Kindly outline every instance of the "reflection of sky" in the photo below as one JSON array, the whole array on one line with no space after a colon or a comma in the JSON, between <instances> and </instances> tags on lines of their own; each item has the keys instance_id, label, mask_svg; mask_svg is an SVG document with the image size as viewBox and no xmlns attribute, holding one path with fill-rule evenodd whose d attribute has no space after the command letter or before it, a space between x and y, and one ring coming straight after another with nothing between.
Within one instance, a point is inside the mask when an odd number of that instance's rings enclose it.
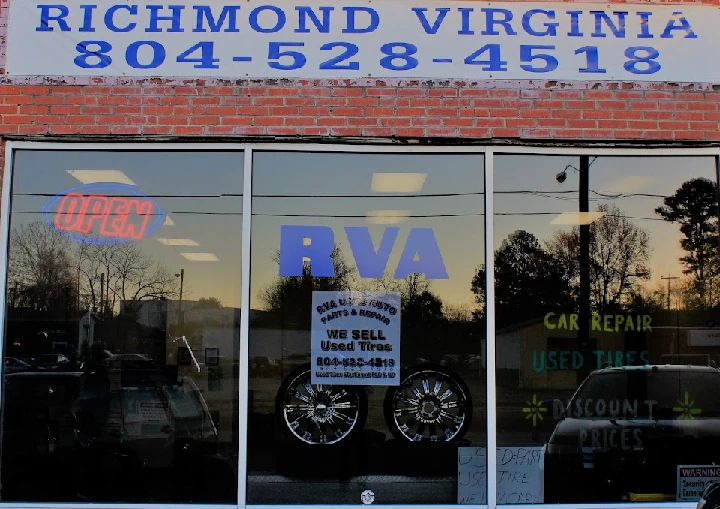
<instances>
[{"instance_id":1,"label":"reflection of sky","mask_svg":"<svg viewBox=\"0 0 720 509\"><path fill-rule=\"evenodd\" d=\"M14 164L11 227L45 219L39 213L48 196L29 196L25 194L55 194L82 184L65 170L120 170L136 184L141 192L154 198L168 214L175 226L161 226L153 235L138 242L142 251L164 266L173 274L185 268L184 299L193 300L203 297L217 297L225 306L240 307L240 264L241 250L243 158L239 152L177 152L155 151L150 152L44 151L18 151ZM192 262L181 256L182 252L209 252L217 255L219 262ZM155 238L181 238L194 240L199 246L170 246L159 243Z\"/></svg>"},{"instance_id":2,"label":"reflection of sky","mask_svg":"<svg viewBox=\"0 0 720 509\"><path fill-rule=\"evenodd\" d=\"M654 288L662 276L682 276L682 266L678 260L684 253L680 247L679 225L664 221L653 211L664 202L662 197L672 195L688 179L703 177L716 180L713 157L597 157L591 157L589 182L590 188L590 210L596 210L599 204L615 204L636 224L647 230L650 237L652 278L647 287ZM578 157L563 156L511 155L495 155L495 200L494 239L496 247L513 231L523 229L533 233L541 242L550 238L554 232L561 229L570 230L570 226L549 224L558 213L578 210L578 198L579 174L571 169L567 170L567 180L560 185L554 177L569 164L579 167ZM616 196L621 193L627 194L636 193L657 196ZM533 215L533 213L552 213L548 215ZM604 197L592 191L611 196Z\"/></svg>"},{"instance_id":3,"label":"reflection of sky","mask_svg":"<svg viewBox=\"0 0 720 509\"><path fill-rule=\"evenodd\" d=\"M433 281L432 288L447 304L472 304L473 300L470 285L475 270L483 261L483 190L483 155L427 154L286 153L268 152L254 154L251 306L261 305L257 295L277 277L277 265L272 259L278 248L280 224L328 225L334 229L336 241L348 261L352 262L351 251L343 230L344 226L368 226L376 249L386 226L398 226L400 230L386 271L394 271L411 227L433 228L450 279ZM422 190L412 193L372 193L371 188L373 173L427 173ZM366 217L373 210L406 211L408 216L395 225L371 224ZM453 196L413 197L407 195L448 194Z\"/></svg>"},{"instance_id":4,"label":"reflection of sky","mask_svg":"<svg viewBox=\"0 0 720 509\"><path fill-rule=\"evenodd\" d=\"M398 211L400 232L386 270L394 271L410 227L433 227L450 279L433 281L433 288L447 304L471 304L470 280L483 260L483 155L450 154L393 154L256 152L254 156L253 247L251 305L259 308L258 294L277 277L277 263L272 260L279 246L280 224L331 225L347 261L353 262L343 226L368 226L376 248L386 225L373 223L365 217L373 211ZM239 306L242 208L242 154L237 152L19 151L16 156L13 184L12 226L43 219L39 212L48 196L25 196L30 193L51 195L81 184L64 170L121 170L146 194L154 197L169 215L176 226L165 226L139 243L143 250L174 273L185 268L185 298L217 297L227 306ZM577 210L578 174L570 169L563 185L556 182L555 175L569 164L579 165L577 156L495 155L495 248L514 230L526 229L543 241L567 226L549 224L558 213ZM633 193L669 196L685 181L695 177L716 178L712 157L599 157L592 162L589 188L602 194ZM627 197L605 198L590 192L591 211L601 203L614 203L651 235L653 287L663 275L681 275L679 226L659 220L653 210L662 203L662 197ZM409 193L379 193L371 191L372 174L385 172L428 174L420 191ZM192 262L181 256L181 252L207 252L216 254L220 262ZM167 246L155 241L155 237L193 239L199 246ZM415 197L410 195L450 195Z\"/></svg>"}]
</instances>

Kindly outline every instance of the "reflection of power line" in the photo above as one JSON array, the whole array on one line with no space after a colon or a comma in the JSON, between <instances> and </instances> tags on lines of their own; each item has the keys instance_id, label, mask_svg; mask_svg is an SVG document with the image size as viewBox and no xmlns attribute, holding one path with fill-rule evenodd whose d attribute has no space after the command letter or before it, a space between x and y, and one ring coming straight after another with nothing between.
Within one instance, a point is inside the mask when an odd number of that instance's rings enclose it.
<instances>
[{"instance_id":1,"label":"reflection of power line","mask_svg":"<svg viewBox=\"0 0 720 509\"><path fill-rule=\"evenodd\" d=\"M324 214L275 214L253 213L252 216L273 217L301 217L324 218L364 218L380 220L394 218L400 219L425 218L459 217L480 217L485 215L483 213L461 214L433 214L419 215L415 214L409 215L394 215L370 216L366 214L348 215Z\"/></svg>"},{"instance_id":2,"label":"reflection of power line","mask_svg":"<svg viewBox=\"0 0 720 509\"><path fill-rule=\"evenodd\" d=\"M190 211L170 211L166 214L200 215L223 215L236 216L240 216L243 214L240 212L212 212ZM43 212L39 211L12 211L11 214L43 214ZM125 213L108 213L107 216L123 216L128 215ZM153 217L160 216L160 214L148 214L149 217Z\"/></svg>"},{"instance_id":3,"label":"reflection of power line","mask_svg":"<svg viewBox=\"0 0 720 509\"><path fill-rule=\"evenodd\" d=\"M253 194L253 198L263 199L280 198L304 198L315 199L326 198L330 199L335 198L345 199L350 198L387 198L391 199L404 198L458 197L463 196L483 196L485 192L469 192L465 193L439 193L394 195L360 194L307 195L275 194ZM548 198L569 200L574 199L556 195L570 195L577 194L577 190L496 190L493 194L502 195L511 194L528 195L534 195ZM227 193L213 195L164 195L158 194L144 195L150 198L177 199L204 199L238 197L243 197L243 194ZM619 199L636 197L665 198L665 195L645 193L605 193L590 189L591 193L604 198ZM55 197L58 193L13 193L13 196L38 197ZM133 195L116 194L107 197L136 197Z\"/></svg>"},{"instance_id":4,"label":"reflection of power line","mask_svg":"<svg viewBox=\"0 0 720 509\"><path fill-rule=\"evenodd\" d=\"M153 195L144 195L145 197L156 198L210 198L233 197L242 197L242 194L222 193L223 194L201 195L161 195L157 194ZM24 196L47 197L53 197L58 196L58 193L13 193L13 196ZM124 197L137 198L137 195L121 194L109 194L104 196L109 198L116 197Z\"/></svg>"},{"instance_id":5,"label":"reflection of power line","mask_svg":"<svg viewBox=\"0 0 720 509\"><path fill-rule=\"evenodd\" d=\"M550 215L555 216L568 212L564 211L562 212L509 212L505 213L497 212L493 215L500 216L541 216ZM632 220L666 221L662 218L648 217L640 217L621 215L616 215L606 214L601 217L616 218L622 218Z\"/></svg>"}]
</instances>

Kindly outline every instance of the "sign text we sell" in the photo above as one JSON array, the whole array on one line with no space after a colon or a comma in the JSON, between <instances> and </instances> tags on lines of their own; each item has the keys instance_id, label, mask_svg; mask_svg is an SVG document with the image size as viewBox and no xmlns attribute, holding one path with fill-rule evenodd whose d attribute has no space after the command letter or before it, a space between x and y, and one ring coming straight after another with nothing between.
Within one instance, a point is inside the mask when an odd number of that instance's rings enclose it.
<instances>
[{"instance_id":1,"label":"sign text we sell","mask_svg":"<svg viewBox=\"0 0 720 509\"><path fill-rule=\"evenodd\" d=\"M400 364L400 326L401 302L399 293L394 292L313 291L311 328L312 383L337 383L347 385L398 385Z\"/></svg>"}]
</instances>

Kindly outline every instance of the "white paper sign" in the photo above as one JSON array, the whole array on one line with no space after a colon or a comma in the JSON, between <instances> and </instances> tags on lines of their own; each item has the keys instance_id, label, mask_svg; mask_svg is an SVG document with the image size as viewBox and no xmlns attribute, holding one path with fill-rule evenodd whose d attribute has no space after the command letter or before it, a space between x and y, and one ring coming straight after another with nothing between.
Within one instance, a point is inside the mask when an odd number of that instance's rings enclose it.
<instances>
[{"instance_id":1,"label":"white paper sign","mask_svg":"<svg viewBox=\"0 0 720 509\"><path fill-rule=\"evenodd\" d=\"M311 383L316 384L357 385L399 385L400 355L400 294L396 292L362 292L314 291L312 301L311 342L312 366Z\"/></svg>"},{"instance_id":2,"label":"white paper sign","mask_svg":"<svg viewBox=\"0 0 720 509\"><path fill-rule=\"evenodd\" d=\"M688 501L697 502L700 498L707 484L713 481L720 480L720 466L714 465L682 465L678 466L677 477L677 492L676 499L679 501Z\"/></svg>"},{"instance_id":3,"label":"white paper sign","mask_svg":"<svg viewBox=\"0 0 720 509\"><path fill-rule=\"evenodd\" d=\"M11 0L8 24L6 74L28 76L107 76L267 78L380 78L499 79L625 81L720 82L720 52L712 50L720 43L720 11L714 5L638 5L500 2L354 0L270 2L255 0L213 2L142 0L97 3L62 0Z\"/></svg>"},{"instance_id":4,"label":"white paper sign","mask_svg":"<svg viewBox=\"0 0 720 509\"><path fill-rule=\"evenodd\" d=\"M542 447L497 447L497 504L529 504L544 503L544 456ZM458 451L458 504L487 504L487 468L486 447L460 447Z\"/></svg>"},{"instance_id":5,"label":"white paper sign","mask_svg":"<svg viewBox=\"0 0 720 509\"><path fill-rule=\"evenodd\" d=\"M689 337L688 346L716 346L720 345L720 329L695 329L693 330L689 330Z\"/></svg>"}]
</instances>

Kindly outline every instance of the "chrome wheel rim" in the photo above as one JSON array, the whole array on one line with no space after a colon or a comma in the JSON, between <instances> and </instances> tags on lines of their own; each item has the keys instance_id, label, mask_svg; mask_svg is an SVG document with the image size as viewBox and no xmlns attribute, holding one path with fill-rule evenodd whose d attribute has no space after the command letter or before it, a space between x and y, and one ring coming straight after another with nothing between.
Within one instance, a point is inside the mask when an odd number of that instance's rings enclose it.
<instances>
[{"instance_id":1,"label":"chrome wheel rim","mask_svg":"<svg viewBox=\"0 0 720 509\"><path fill-rule=\"evenodd\" d=\"M308 444L334 444L346 437L358 425L360 403L358 393L339 386L325 385L315 385L310 383L310 372L308 371L299 375L292 380L285 392L283 402L283 417L288 428L296 438Z\"/></svg>"},{"instance_id":2,"label":"chrome wheel rim","mask_svg":"<svg viewBox=\"0 0 720 509\"><path fill-rule=\"evenodd\" d=\"M411 374L405 378L395 392L393 400L393 417L395 426L408 441L429 441L438 442L449 441L456 437L463 427L468 417L466 411L468 399L464 389L451 376L432 370L426 370Z\"/></svg>"}]
</instances>

